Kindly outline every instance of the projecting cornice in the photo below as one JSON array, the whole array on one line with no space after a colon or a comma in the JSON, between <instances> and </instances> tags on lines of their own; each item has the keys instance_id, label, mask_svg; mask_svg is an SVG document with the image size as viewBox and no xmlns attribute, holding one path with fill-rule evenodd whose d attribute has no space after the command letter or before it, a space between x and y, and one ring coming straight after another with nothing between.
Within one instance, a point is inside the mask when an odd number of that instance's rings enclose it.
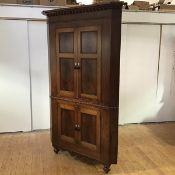
<instances>
[{"instance_id":1,"label":"projecting cornice","mask_svg":"<svg viewBox=\"0 0 175 175\"><path fill-rule=\"evenodd\" d=\"M93 12L106 10L115 9L119 9L120 11L122 4L123 6L123 2L110 2L108 3L98 3L91 5L85 5L79 6L68 8L54 9L56 10L43 11L42 13L47 16L49 17L54 16L62 15L77 14Z\"/></svg>"}]
</instances>

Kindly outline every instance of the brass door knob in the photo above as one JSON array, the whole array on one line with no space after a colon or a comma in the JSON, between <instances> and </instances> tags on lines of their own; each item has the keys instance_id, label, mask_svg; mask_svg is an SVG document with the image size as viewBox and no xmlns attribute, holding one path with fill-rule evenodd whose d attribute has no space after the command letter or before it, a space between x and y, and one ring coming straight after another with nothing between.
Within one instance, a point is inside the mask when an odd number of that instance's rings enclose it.
<instances>
[{"instance_id":1,"label":"brass door knob","mask_svg":"<svg viewBox=\"0 0 175 175\"><path fill-rule=\"evenodd\" d=\"M75 125L75 129L76 131L80 131L80 125L76 124Z\"/></svg>"},{"instance_id":2,"label":"brass door knob","mask_svg":"<svg viewBox=\"0 0 175 175\"><path fill-rule=\"evenodd\" d=\"M74 65L74 69L80 69L80 63L75 62Z\"/></svg>"}]
</instances>

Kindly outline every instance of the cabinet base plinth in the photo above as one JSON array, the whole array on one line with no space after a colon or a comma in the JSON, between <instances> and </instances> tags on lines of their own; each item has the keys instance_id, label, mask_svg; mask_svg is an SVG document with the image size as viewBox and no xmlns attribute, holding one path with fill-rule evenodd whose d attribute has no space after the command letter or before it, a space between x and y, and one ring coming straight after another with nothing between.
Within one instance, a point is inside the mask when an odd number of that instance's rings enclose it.
<instances>
[{"instance_id":1,"label":"cabinet base plinth","mask_svg":"<svg viewBox=\"0 0 175 175\"><path fill-rule=\"evenodd\" d=\"M59 150L60 149L54 148L55 155L56 154L58 154Z\"/></svg>"},{"instance_id":2,"label":"cabinet base plinth","mask_svg":"<svg viewBox=\"0 0 175 175\"><path fill-rule=\"evenodd\" d=\"M107 174L110 170L110 165L106 165L106 163L103 168L104 172Z\"/></svg>"}]
</instances>

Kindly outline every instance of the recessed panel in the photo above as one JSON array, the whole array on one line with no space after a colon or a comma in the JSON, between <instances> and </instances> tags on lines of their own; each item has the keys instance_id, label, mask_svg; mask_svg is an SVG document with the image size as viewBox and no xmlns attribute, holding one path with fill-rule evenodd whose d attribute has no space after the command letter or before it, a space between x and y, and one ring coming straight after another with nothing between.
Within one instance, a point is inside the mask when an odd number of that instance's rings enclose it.
<instances>
[{"instance_id":1,"label":"recessed panel","mask_svg":"<svg viewBox=\"0 0 175 175\"><path fill-rule=\"evenodd\" d=\"M97 32L95 31L89 31L87 32L81 32L81 52L84 53L97 53Z\"/></svg>"},{"instance_id":2,"label":"recessed panel","mask_svg":"<svg viewBox=\"0 0 175 175\"><path fill-rule=\"evenodd\" d=\"M96 133L96 117L97 116L88 114L82 113L81 114L81 140L88 143L95 145L96 145L96 136L97 138Z\"/></svg>"},{"instance_id":3,"label":"recessed panel","mask_svg":"<svg viewBox=\"0 0 175 175\"><path fill-rule=\"evenodd\" d=\"M72 137L73 139L74 135L74 130L75 118L75 114L73 110L61 109L61 135L67 136L68 137Z\"/></svg>"},{"instance_id":4,"label":"recessed panel","mask_svg":"<svg viewBox=\"0 0 175 175\"><path fill-rule=\"evenodd\" d=\"M97 60L95 59L81 59L81 93L91 95L96 95L97 93Z\"/></svg>"},{"instance_id":5,"label":"recessed panel","mask_svg":"<svg viewBox=\"0 0 175 175\"><path fill-rule=\"evenodd\" d=\"M74 49L74 33L72 32L60 32L59 35L59 52L62 53L73 53Z\"/></svg>"},{"instance_id":6,"label":"recessed panel","mask_svg":"<svg viewBox=\"0 0 175 175\"><path fill-rule=\"evenodd\" d=\"M74 89L74 59L68 58L60 58L60 89L62 90L69 91L73 91Z\"/></svg>"}]
</instances>

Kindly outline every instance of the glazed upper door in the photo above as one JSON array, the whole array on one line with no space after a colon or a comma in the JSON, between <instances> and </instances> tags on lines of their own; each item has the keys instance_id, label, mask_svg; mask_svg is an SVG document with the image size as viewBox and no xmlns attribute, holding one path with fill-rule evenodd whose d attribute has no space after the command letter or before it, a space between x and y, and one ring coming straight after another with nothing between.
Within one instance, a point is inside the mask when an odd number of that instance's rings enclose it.
<instances>
[{"instance_id":1,"label":"glazed upper door","mask_svg":"<svg viewBox=\"0 0 175 175\"><path fill-rule=\"evenodd\" d=\"M76 93L76 73L75 68L74 70L76 60L77 52L77 45L75 33L75 29L71 28L63 28L61 29L57 29L56 32L56 41L57 69L57 86L58 96L71 97L75 97Z\"/></svg>"},{"instance_id":2,"label":"glazed upper door","mask_svg":"<svg viewBox=\"0 0 175 175\"><path fill-rule=\"evenodd\" d=\"M101 67L100 63L101 55L101 34L100 27L96 26L92 26L90 27L84 27L78 28L78 53L77 57L78 63L80 67L78 77L78 96L81 98L91 99L95 100L99 100L100 98L100 83Z\"/></svg>"},{"instance_id":3,"label":"glazed upper door","mask_svg":"<svg viewBox=\"0 0 175 175\"><path fill-rule=\"evenodd\" d=\"M92 109L88 107L80 107L80 109L78 113L78 126L80 127L79 140L81 144L81 146L88 149L92 151L99 152L100 148L100 111L97 109Z\"/></svg>"},{"instance_id":4,"label":"glazed upper door","mask_svg":"<svg viewBox=\"0 0 175 175\"><path fill-rule=\"evenodd\" d=\"M57 29L56 35L57 69L57 78L58 82L57 84L58 96L69 97L73 97L71 98L78 97L84 99L96 100L100 100L100 94L101 92L100 87L101 67L100 63L101 55L101 31L99 26L90 26L92 27L69 28L65 28Z\"/></svg>"}]
</instances>

